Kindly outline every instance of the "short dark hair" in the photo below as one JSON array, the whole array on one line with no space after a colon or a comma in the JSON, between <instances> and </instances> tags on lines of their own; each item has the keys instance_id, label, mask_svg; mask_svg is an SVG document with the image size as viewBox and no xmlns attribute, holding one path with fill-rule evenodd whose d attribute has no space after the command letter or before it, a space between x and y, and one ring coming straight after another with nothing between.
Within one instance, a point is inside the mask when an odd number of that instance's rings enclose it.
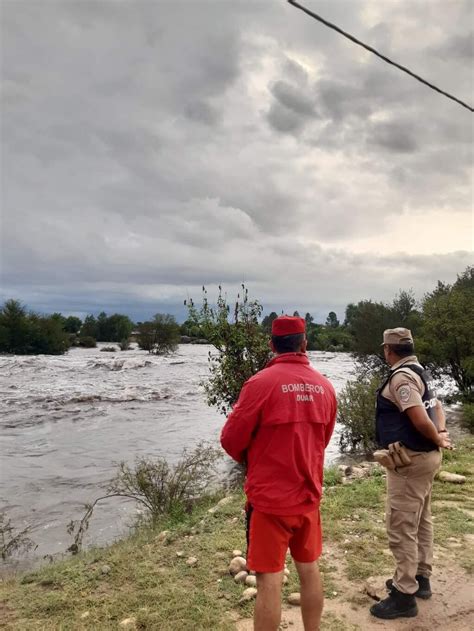
<instances>
[{"instance_id":1,"label":"short dark hair","mask_svg":"<svg viewBox=\"0 0 474 631\"><path fill-rule=\"evenodd\" d=\"M298 333L294 334L282 336L278 336L272 335L272 342L277 353L283 353L296 352L300 351L303 342L305 338L305 333Z\"/></svg>"},{"instance_id":2,"label":"short dark hair","mask_svg":"<svg viewBox=\"0 0 474 631\"><path fill-rule=\"evenodd\" d=\"M389 344L387 345L393 353L400 357L406 357L414 354L414 343L406 343L404 344Z\"/></svg>"}]
</instances>

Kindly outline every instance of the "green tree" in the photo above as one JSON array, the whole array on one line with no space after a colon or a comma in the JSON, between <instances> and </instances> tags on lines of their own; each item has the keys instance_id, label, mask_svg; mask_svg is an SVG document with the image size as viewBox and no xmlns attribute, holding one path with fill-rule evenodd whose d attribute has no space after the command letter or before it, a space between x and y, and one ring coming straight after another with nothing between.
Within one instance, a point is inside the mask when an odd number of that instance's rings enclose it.
<instances>
[{"instance_id":1,"label":"green tree","mask_svg":"<svg viewBox=\"0 0 474 631\"><path fill-rule=\"evenodd\" d=\"M140 348L154 354L165 354L175 352L178 346L180 339L180 329L174 317L169 314L161 314L157 313L154 317L152 321L141 323L138 327L139 333L137 339Z\"/></svg>"},{"instance_id":2,"label":"green tree","mask_svg":"<svg viewBox=\"0 0 474 631\"><path fill-rule=\"evenodd\" d=\"M54 314L50 316L43 316L33 313L27 313L26 308L17 300L7 300L0 311L0 352L19 354L63 354L69 347L69 337L63 329L61 314Z\"/></svg>"},{"instance_id":3,"label":"green tree","mask_svg":"<svg viewBox=\"0 0 474 631\"><path fill-rule=\"evenodd\" d=\"M272 312L264 317L261 324L262 329L267 335L271 335L272 325L273 321L278 317L277 313L273 311Z\"/></svg>"},{"instance_id":4,"label":"green tree","mask_svg":"<svg viewBox=\"0 0 474 631\"><path fill-rule=\"evenodd\" d=\"M96 318L92 315L88 315L84 320L84 322L80 330L80 337L91 337L97 340L98 330L98 326Z\"/></svg>"},{"instance_id":5,"label":"green tree","mask_svg":"<svg viewBox=\"0 0 474 631\"><path fill-rule=\"evenodd\" d=\"M331 311L328 315L326 321L326 326L329 327L336 328L340 326L339 319L338 321L337 315L335 312Z\"/></svg>"},{"instance_id":6,"label":"green tree","mask_svg":"<svg viewBox=\"0 0 474 631\"><path fill-rule=\"evenodd\" d=\"M381 385L379 375L375 373L366 373L363 367L359 367L356 380L348 382L338 397L338 421L341 426L339 441L342 452L351 452L360 451L367 452L376 447L375 436L374 408L377 388Z\"/></svg>"},{"instance_id":7,"label":"green tree","mask_svg":"<svg viewBox=\"0 0 474 631\"><path fill-rule=\"evenodd\" d=\"M114 341L110 339L110 335L108 318L105 312L101 311L97 317L96 324L96 333L95 338L96 336L97 341Z\"/></svg>"},{"instance_id":8,"label":"green tree","mask_svg":"<svg viewBox=\"0 0 474 631\"><path fill-rule=\"evenodd\" d=\"M65 353L70 346L69 336L64 330L62 320L55 314L52 316L42 316L31 312L28 317L30 331L28 352L36 354L46 354L59 355Z\"/></svg>"},{"instance_id":9,"label":"green tree","mask_svg":"<svg viewBox=\"0 0 474 631\"><path fill-rule=\"evenodd\" d=\"M82 320L79 318L75 316L68 316L65 320L64 326L64 330L69 333L76 334L78 333L82 325Z\"/></svg>"},{"instance_id":10,"label":"green tree","mask_svg":"<svg viewBox=\"0 0 474 631\"><path fill-rule=\"evenodd\" d=\"M464 400L474 402L474 267L468 267L452 286L439 282L435 290L424 297L422 308L423 321L421 337L419 341L420 355L436 369L445 372L453 378Z\"/></svg>"},{"instance_id":11,"label":"green tree","mask_svg":"<svg viewBox=\"0 0 474 631\"><path fill-rule=\"evenodd\" d=\"M192 300L188 303L189 317L203 331L205 338L215 347L215 352L209 352L210 379L204 383L208 404L217 406L223 414L227 413L235 402L245 381L263 367L271 356L267 337L259 324L262 308L259 302L249 298L247 288L242 284L242 292L237 297L232 309L220 286L218 298L215 307L209 304L206 290L203 286L203 298L201 307L197 308Z\"/></svg>"},{"instance_id":12,"label":"green tree","mask_svg":"<svg viewBox=\"0 0 474 631\"><path fill-rule=\"evenodd\" d=\"M28 321L26 309L18 300L10 299L5 302L0 312L0 352L21 354L28 353L30 334L30 329Z\"/></svg>"}]
</instances>

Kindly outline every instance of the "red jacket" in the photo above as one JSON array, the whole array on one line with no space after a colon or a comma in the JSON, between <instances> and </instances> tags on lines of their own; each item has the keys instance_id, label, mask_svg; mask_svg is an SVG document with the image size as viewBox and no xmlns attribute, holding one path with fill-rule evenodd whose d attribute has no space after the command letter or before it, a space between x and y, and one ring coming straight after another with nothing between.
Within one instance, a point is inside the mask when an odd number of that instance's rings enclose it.
<instances>
[{"instance_id":1,"label":"red jacket","mask_svg":"<svg viewBox=\"0 0 474 631\"><path fill-rule=\"evenodd\" d=\"M330 382L311 366L305 353L286 353L273 358L265 368L252 377L244 384L238 400L224 426L221 435L221 444L228 454L239 462L247 462L247 475L245 489L249 503L257 510L268 513L286 515L302 514L318 508L322 490L324 451L331 437L335 425L337 406L334 389Z\"/></svg>"}]
</instances>

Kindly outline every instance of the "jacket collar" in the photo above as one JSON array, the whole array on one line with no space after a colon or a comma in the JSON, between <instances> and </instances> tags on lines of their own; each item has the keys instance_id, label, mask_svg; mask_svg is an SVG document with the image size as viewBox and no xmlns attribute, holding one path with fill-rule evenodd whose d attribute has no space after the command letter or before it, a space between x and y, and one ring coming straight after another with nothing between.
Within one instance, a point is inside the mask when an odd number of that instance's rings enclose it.
<instances>
[{"instance_id":1,"label":"jacket collar","mask_svg":"<svg viewBox=\"0 0 474 631\"><path fill-rule=\"evenodd\" d=\"M288 353L280 354L271 359L267 364L266 367L272 366L276 364L284 363L288 363L309 364L309 359L306 353L298 352L292 352Z\"/></svg>"},{"instance_id":2,"label":"jacket collar","mask_svg":"<svg viewBox=\"0 0 474 631\"><path fill-rule=\"evenodd\" d=\"M403 358L396 363L390 367L390 371L393 371L401 367L406 364L417 364L419 363L417 358L415 354L411 356Z\"/></svg>"}]
</instances>

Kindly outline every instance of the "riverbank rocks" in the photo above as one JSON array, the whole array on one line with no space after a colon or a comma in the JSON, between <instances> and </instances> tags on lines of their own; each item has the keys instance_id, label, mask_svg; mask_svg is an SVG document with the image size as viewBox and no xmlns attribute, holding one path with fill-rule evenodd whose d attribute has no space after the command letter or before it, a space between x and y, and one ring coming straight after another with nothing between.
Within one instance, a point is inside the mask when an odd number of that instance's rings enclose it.
<instances>
[{"instance_id":1,"label":"riverbank rocks","mask_svg":"<svg viewBox=\"0 0 474 631\"><path fill-rule=\"evenodd\" d=\"M448 472L446 471L441 471L438 475L438 479L443 482L447 482L457 484L464 484L466 481L466 477L462 475Z\"/></svg>"},{"instance_id":2,"label":"riverbank rocks","mask_svg":"<svg viewBox=\"0 0 474 631\"><path fill-rule=\"evenodd\" d=\"M160 542L164 542L167 538L169 534L169 531L167 530L163 530L165 531L160 532L158 536L157 535L157 540Z\"/></svg>"},{"instance_id":3,"label":"riverbank rocks","mask_svg":"<svg viewBox=\"0 0 474 631\"><path fill-rule=\"evenodd\" d=\"M108 565L103 565L100 571L102 575L106 575L110 573L111 569L112 568Z\"/></svg>"},{"instance_id":4,"label":"riverbank rocks","mask_svg":"<svg viewBox=\"0 0 474 631\"><path fill-rule=\"evenodd\" d=\"M196 557L192 556L186 560L186 564L190 567L191 567L195 566L198 562L198 560Z\"/></svg>"},{"instance_id":5,"label":"riverbank rocks","mask_svg":"<svg viewBox=\"0 0 474 631\"><path fill-rule=\"evenodd\" d=\"M239 602L243 603L251 600L255 598L257 594L257 589L253 587L248 587L250 588L245 589Z\"/></svg>"},{"instance_id":6,"label":"riverbank rocks","mask_svg":"<svg viewBox=\"0 0 474 631\"><path fill-rule=\"evenodd\" d=\"M237 550L233 550L232 555L233 558L238 557L242 557L243 555L242 551L235 549Z\"/></svg>"},{"instance_id":7,"label":"riverbank rocks","mask_svg":"<svg viewBox=\"0 0 474 631\"><path fill-rule=\"evenodd\" d=\"M234 576L240 572L245 571L247 571L247 568L246 559L242 557L237 556L232 559L229 565L229 571L232 576Z\"/></svg>"},{"instance_id":8,"label":"riverbank rocks","mask_svg":"<svg viewBox=\"0 0 474 631\"><path fill-rule=\"evenodd\" d=\"M365 461L354 465L346 465L342 464L337 467L342 476L341 480L341 484L345 485L353 483L356 480L370 477L375 470L379 470L381 467L380 463Z\"/></svg>"},{"instance_id":9,"label":"riverbank rocks","mask_svg":"<svg viewBox=\"0 0 474 631\"><path fill-rule=\"evenodd\" d=\"M245 583L248 576L249 576L248 572L244 571L241 571L234 576L234 581L237 583Z\"/></svg>"},{"instance_id":10,"label":"riverbank rocks","mask_svg":"<svg viewBox=\"0 0 474 631\"><path fill-rule=\"evenodd\" d=\"M257 581L256 576L250 575L248 575L245 580L245 584L250 587L256 587L257 585Z\"/></svg>"},{"instance_id":11,"label":"riverbank rocks","mask_svg":"<svg viewBox=\"0 0 474 631\"><path fill-rule=\"evenodd\" d=\"M287 600L288 604L295 606L300 606L301 602L301 596L299 592L294 592L289 594Z\"/></svg>"},{"instance_id":12,"label":"riverbank rocks","mask_svg":"<svg viewBox=\"0 0 474 631\"><path fill-rule=\"evenodd\" d=\"M137 622L135 617L131 617L123 620L119 623L119 626L123 628L130 629L135 628L136 626L136 622Z\"/></svg>"}]
</instances>

